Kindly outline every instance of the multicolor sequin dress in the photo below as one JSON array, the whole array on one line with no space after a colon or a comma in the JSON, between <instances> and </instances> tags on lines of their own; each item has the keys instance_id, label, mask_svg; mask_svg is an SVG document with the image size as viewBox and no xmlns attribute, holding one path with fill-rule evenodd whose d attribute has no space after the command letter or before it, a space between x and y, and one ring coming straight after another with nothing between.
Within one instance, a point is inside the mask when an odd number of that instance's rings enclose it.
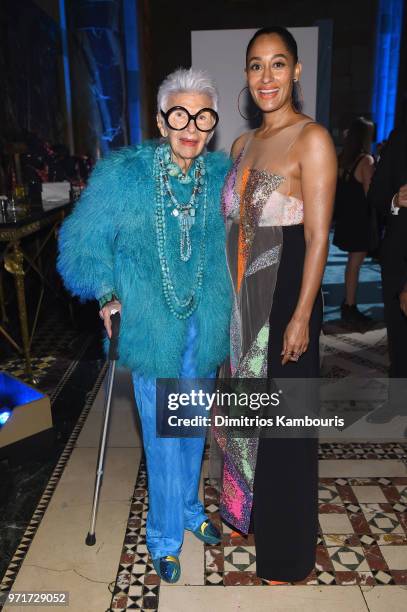
<instances>
[{"instance_id":1,"label":"multicolor sequin dress","mask_svg":"<svg viewBox=\"0 0 407 612\"><path fill-rule=\"evenodd\" d=\"M259 138L254 132L250 133L226 180L222 201L227 237L227 259L234 292L234 300L231 324L230 368L232 377L245 378L319 377L318 341L322 320L322 304L321 295L316 299L310 323L310 345L298 362L281 366L281 354L284 332L295 309L301 286L305 249L302 200L292 195L300 190L300 182L290 178L291 151L302 129L311 120L307 119L280 131L275 137ZM221 512L223 518L243 533L248 533L250 524L254 527L258 575L268 579L289 581L303 579L313 567L317 529L317 439L237 438L228 435L226 431L219 429L215 435L224 455Z\"/></svg>"}]
</instances>

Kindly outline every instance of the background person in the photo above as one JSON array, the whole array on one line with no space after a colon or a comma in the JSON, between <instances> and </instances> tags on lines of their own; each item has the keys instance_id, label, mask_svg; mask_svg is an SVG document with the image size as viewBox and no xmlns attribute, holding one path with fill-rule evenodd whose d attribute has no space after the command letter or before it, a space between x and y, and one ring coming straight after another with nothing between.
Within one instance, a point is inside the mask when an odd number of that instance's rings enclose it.
<instances>
[{"instance_id":1,"label":"background person","mask_svg":"<svg viewBox=\"0 0 407 612\"><path fill-rule=\"evenodd\" d=\"M343 150L339 157L339 173L335 203L335 228L333 242L339 249L348 252L348 259L345 271L345 297L341 306L341 315L343 320L348 323L366 323L371 319L360 312L357 306L357 296L360 268L368 252L372 248L374 238L372 234L374 230L370 206L366 197L374 170L374 159L371 152L374 124L363 117L358 117L352 123L346 134Z\"/></svg>"},{"instance_id":2,"label":"background person","mask_svg":"<svg viewBox=\"0 0 407 612\"><path fill-rule=\"evenodd\" d=\"M379 163L371 184L368 196L372 204L385 220L385 234L380 249L380 258L382 277L385 322L387 330L390 363L389 372L389 402L367 417L370 422L386 422L394 416L407 413L407 284L407 116L406 112L404 125L393 131L381 155Z\"/></svg>"}]
</instances>

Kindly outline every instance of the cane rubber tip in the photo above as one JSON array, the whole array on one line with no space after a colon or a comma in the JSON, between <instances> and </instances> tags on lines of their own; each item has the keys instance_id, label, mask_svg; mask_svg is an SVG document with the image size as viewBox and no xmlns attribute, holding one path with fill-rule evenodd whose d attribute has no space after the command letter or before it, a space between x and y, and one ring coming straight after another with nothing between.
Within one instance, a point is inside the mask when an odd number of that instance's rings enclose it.
<instances>
[{"instance_id":1,"label":"cane rubber tip","mask_svg":"<svg viewBox=\"0 0 407 612\"><path fill-rule=\"evenodd\" d=\"M95 534L91 534L89 532L86 538L86 545L91 546L93 546L96 542L96 538Z\"/></svg>"}]
</instances>

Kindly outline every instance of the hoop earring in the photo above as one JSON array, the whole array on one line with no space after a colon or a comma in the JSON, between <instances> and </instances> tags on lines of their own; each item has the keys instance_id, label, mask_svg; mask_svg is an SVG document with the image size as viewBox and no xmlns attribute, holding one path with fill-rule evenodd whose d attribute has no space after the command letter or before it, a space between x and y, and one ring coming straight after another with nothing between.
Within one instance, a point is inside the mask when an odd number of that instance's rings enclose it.
<instances>
[{"instance_id":1,"label":"hoop earring","mask_svg":"<svg viewBox=\"0 0 407 612\"><path fill-rule=\"evenodd\" d=\"M237 101L237 105L238 111L241 117L247 121L251 121L249 120L256 118L260 113L259 109L253 116L249 117L244 116L240 109L240 99L241 95L245 89L249 90L248 86L244 86L239 93Z\"/></svg>"},{"instance_id":2,"label":"hoop earring","mask_svg":"<svg viewBox=\"0 0 407 612\"><path fill-rule=\"evenodd\" d=\"M297 108L298 112L301 112L304 105L304 101L302 88L299 79L294 79L293 94L293 99Z\"/></svg>"}]
</instances>

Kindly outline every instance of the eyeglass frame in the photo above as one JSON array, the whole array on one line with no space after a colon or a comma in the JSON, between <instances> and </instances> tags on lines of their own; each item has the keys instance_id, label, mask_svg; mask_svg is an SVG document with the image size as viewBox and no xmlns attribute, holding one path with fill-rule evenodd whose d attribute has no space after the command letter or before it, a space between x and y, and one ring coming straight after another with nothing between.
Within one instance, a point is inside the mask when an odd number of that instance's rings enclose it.
<instances>
[{"instance_id":1,"label":"eyeglass frame","mask_svg":"<svg viewBox=\"0 0 407 612\"><path fill-rule=\"evenodd\" d=\"M205 133L209 133L215 129L219 121L219 116L217 112L213 108L205 107L201 109L194 115L190 114L188 110L184 106L177 105L172 107L166 112L161 109L160 108L160 112L163 117L168 128L177 131L181 131L187 128L193 119L196 129ZM171 112L178 109L186 112L188 116L188 121L184 127L180 128L175 128L171 126L168 120L168 117ZM215 120L214 126L207 130L204 130L198 127L196 120L197 116L204 111L209 111L214 114Z\"/></svg>"}]
</instances>

